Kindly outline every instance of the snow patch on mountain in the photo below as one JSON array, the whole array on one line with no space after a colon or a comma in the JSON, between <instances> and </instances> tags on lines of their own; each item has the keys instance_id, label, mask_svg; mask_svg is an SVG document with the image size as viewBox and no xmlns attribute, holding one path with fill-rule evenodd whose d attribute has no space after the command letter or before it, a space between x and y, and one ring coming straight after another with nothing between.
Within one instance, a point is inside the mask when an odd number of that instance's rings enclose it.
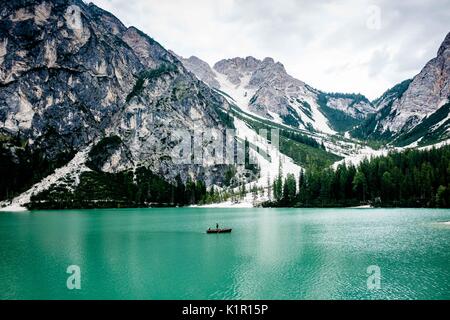
<instances>
[{"instance_id":1,"label":"snow patch on mountain","mask_svg":"<svg viewBox=\"0 0 450 320\"><path fill-rule=\"evenodd\" d=\"M418 148L417 149L419 140L405 147L392 147L384 148L376 150L371 148L367 146L359 149L355 153L347 155L344 159L334 163L332 167L336 169L340 164L344 164L357 166L360 163L366 159L370 159L372 157L386 156L389 152L402 152L409 149L429 150L433 148L440 148L447 145L450 145L450 139L445 140L441 142Z\"/></svg>"},{"instance_id":2,"label":"snow patch on mountain","mask_svg":"<svg viewBox=\"0 0 450 320\"><path fill-rule=\"evenodd\" d=\"M311 123L316 130L326 133L331 134L336 134L336 131L334 130L329 126L327 118L325 117L319 109L319 107L316 101L311 98L304 99L308 102L311 107L312 117L315 120Z\"/></svg>"},{"instance_id":3,"label":"snow patch on mountain","mask_svg":"<svg viewBox=\"0 0 450 320\"><path fill-rule=\"evenodd\" d=\"M213 71L220 86L220 90L229 95L237 106L245 112L252 113L252 111L248 108L250 101L254 94L255 94L256 90L248 87L251 78L251 74L247 73L240 80L240 84L234 84L228 79L226 75L220 73L214 70Z\"/></svg>"},{"instance_id":4,"label":"snow patch on mountain","mask_svg":"<svg viewBox=\"0 0 450 320\"><path fill-rule=\"evenodd\" d=\"M32 196L48 189L54 184L56 184L64 178L70 178L74 180L75 184L71 186L72 188L79 184L79 175L83 172L92 170L85 166L88 156L89 148L87 148L82 151L78 152L71 161L64 166L55 170L55 172L46 177L39 182L35 184L29 189L23 193L9 201L0 202L1 211L15 211L26 210L25 207L31 200Z\"/></svg>"},{"instance_id":5,"label":"snow patch on mountain","mask_svg":"<svg viewBox=\"0 0 450 320\"><path fill-rule=\"evenodd\" d=\"M284 178L289 174L293 174L297 181L301 167L294 163L294 161L280 152L278 148L270 143L245 124L245 122L236 118L234 120L234 124L236 128L236 136L244 140L247 139L252 144L262 151L261 153L253 149L250 150L250 156L256 158L257 161L260 167L260 178L255 182L249 184L253 186L256 182L256 186L267 188L269 184L273 182L274 178L278 176L280 167L282 177Z\"/></svg>"}]
</instances>

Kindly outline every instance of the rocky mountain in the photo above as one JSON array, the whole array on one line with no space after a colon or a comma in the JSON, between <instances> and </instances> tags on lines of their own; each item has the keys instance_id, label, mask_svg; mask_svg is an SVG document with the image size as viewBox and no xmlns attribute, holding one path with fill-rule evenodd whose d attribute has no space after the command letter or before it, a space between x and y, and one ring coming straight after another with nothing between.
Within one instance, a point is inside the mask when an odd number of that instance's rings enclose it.
<instances>
[{"instance_id":1,"label":"rocky mountain","mask_svg":"<svg viewBox=\"0 0 450 320\"><path fill-rule=\"evenodd\" d=\"M386 139L403 145L417 140L421 143L437 141L447 137L449 123L448 36L434 59L411 81L406 81L389 90L380 98L372 102L360 94L327 93L316 89L288 74L283 65L269 57L262 60L251 57L220 60L212 66L196 57L185 59L167 50L152 38L133 27L127 27L111 14L81 0L17 0L3 3L0 12L0 202L0 206L13 205L46 208L117 206L145 206L157 204L182 205L196 203L206 198L217 199L217 194L206 189L212 185L233 195L258 188L267 188L279 172L283 177L293 173L297 181L301 167L315 166L324 168L349 159L361 159L375 151L357 140L348 138L348 131L362 139ZM278 131L265 137L257 132L262 129ZM337 139L335 133L344 135Z\"/></svg>"},{"instance_id":2,"label":"rocky mountain","mask_svg":"<svg viewBox=\"0 0 450 320\"><path fill-rule=\"evenodd\" d=\"M354 135L361 138L380 139L391 141L398 146L407 145L415 142L422 143L428 143L445 139L450 137L450 119L449 114L450 108L449 104L450 94L450 32L444 40L437 53L436 57L427 63L420 73L411 80L406 80L383 94L379 99L375 100L374 104L380 111L369 119L355 131Z\"/></svg>"},{"instance_id":3,"label":"rocky mountain","mask_svg":"<svg viewBox=\"0 0 450 320\"><path fill-rule=\"evenodd\" d=\"M270 58L259 60L253 57L226 59L219 61L211 68L207 63L196 57L191 57L187 59L180 58L186 68L192 72L200 79L224 93L242 110L279 123L306 130L323 132L328 133L343 132L362 122L375 109L367 98L361 95L352 94L324 93L289 75L282 64Z\"/></svg>"},{"instance_id":4,"label":"rocky mountain","mask_svg":"<svg viewBox=\"0 0 450 320\"><path fill-rule=\"evenodd\" d=\"M230 105L224 98L188 72L175 56L150 37L133 27L127 28L114 16L92 4L86 4L80 0L60 0L44 1L18 0L3 3L0 12L0 96L1 186L0 199L8 198L26 189L59 167L66 165L80 152L86 155L74 170L83 171L80 166L99 173L115 174L142 167L170 182L180 175L183 181L200 179L207 184L221 183L226 168L203 162L199 165L177 165L171 159L186 132L211 128L221 130L233 125L225 114ZM67 183L71 191L81 177L71 177ZM205 148L219 137L209 137L201 143Z\"/></svg>"},{"instance_id":5,"label":"rocky mountain","mask_svg":"<svg viewBox=\"0 0 450 320\"><path fill-rule=\"evenodd\" d=\"M172 52L182 62L185 67L201 80L207 84L211 87L216 88L220 88L220 84L217 80L215 75L209 64L202 60L194 56L186 59Z\"/></svg>"}]
</instances>

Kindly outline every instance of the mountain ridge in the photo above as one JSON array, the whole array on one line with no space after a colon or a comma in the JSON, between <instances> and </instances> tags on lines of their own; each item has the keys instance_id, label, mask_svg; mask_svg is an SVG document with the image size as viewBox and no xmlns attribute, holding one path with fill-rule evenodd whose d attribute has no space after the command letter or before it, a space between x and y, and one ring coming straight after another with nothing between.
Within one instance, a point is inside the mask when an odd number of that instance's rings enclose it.
<instances>
[{"instance_id":1,"label":"mountain ridge","mask_svg":"<svg viewBox=\"0 0 450 320\"><path fill-rule=\"evenodd\" d=\"M360 94L338 94L326 93L316 89L288 74L283 64L276 62L272 57L267 57L261 60L250 56L244 58L240 57L219 60L212 67L206 62L194 56L187 59L179 57L187 69L212 87L225 92L230 96L230 91L240 90L231 94L235 101L241 102L239 107L270 120L308 130L332 133L336 131L343 132L357 124L371 112L375 112L368 99ZM242 99L243 94L249 99Z\"/></svg>"},{"instance_id":2,"label":"mountain ridge","mask_svg":"<svg viewBox=\"0 0 450 320\"><path fill-rule=\"evenodd\" d=\"M238 57L220 60L211 67L204 61L197 57L189 57L191 65L184 65L200 79L207 77L205 81L211 86L231 96L241 109L275 122L306 130L351 135L355 138L363 140L388 142L401 147L417 141L420 145L441 141L450 137L450 121L444 110L450 96L449 68L450 32L445 38L437 51L437 56L429 61L414 78L402 82L385 91L381 96L371 101L361 94L329 93L316 89L289 75L282 64L269 57L260 60L250 56L244 58ZM225 86L216 83L224 77L231 85ZM200 74L196 69L196 63L201 63L204 73ZM419 125L424 120L433 127L429 129ZM251 98L243 99L237 95L250 94ZM311 115L311 104L315 107L316 113ZM234 87L244 87L237 92ZM186 59L179 57L184 64ZM315 117L320 118L317 122Z\"/></svg>"},{"instance_id":3,"label":"mountain ridge","mask_svg":"<svg viewBox=\"0 0 450 320\"><path fill-rule=\"evenodd\" d=\"M232 194L265 187L270 192L271 183L277 174L298 178L301 168L313 165L320 167L337 165L342 161L360 161L363 157L386 152L368 147L364 142L390 115L404 97L409 96L412 86L426 88L429 83L413 80L402 83L372 102L361 94L327 93L314 88L288 74L283 64L269 57L260 60L253 57L223 59L211 66L197 57L183 58L166 49L151 37L133 26L127 27L112 14L94 5L78 0L33 1L21 0L7 3L0 12L0 189L0 200L13 199L13 204L32 207L143 206L162 203L176 205L194 204L204 200L214 188ZM448 134L448 104L443 103L439 110L424 117L410 130L398 136L385 135L387 140L403 137L403 144L440 141ZM433 67L435 62L447 65L448 51L448 35L438 51L438 59L430 61L427 74L436 79ZM276 135L265 138L258 134L260 130L279 129L281 145L277 148ZM233 145L232 157L216 146L225 140ZM234 163L235 150L243 146L244 163ZM233 158L232 163L218 163L215 158L222 153L222 158ZM186 139L201 144L185 148ZM177 163L178 156L184 156L188 163ZM348 134L359 135L361 140L352 139ZM425 125L436 129L431 135ZM235 131L236 135L228 136L227 130ZM358 130L371 121L364 129Z\"/></svg>"}]
</instances>

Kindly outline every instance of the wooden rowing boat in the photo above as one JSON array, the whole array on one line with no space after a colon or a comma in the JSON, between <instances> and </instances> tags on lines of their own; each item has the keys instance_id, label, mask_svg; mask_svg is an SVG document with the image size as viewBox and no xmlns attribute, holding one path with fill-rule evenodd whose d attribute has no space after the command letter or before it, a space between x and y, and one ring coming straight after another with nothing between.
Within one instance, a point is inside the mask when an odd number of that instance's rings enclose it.
<instances>
[{"instance_id":1,"label":"wooden rowing boat","mask_svg":"<svg viewBox=\"0 0 450 320\"><path fill-rule=\"evenodd\" d=\"M227 228L223 229L209 229L205 232L209 234L210 233L229 233L233 230L230 228Z\"/></svg>"}]
</instances>

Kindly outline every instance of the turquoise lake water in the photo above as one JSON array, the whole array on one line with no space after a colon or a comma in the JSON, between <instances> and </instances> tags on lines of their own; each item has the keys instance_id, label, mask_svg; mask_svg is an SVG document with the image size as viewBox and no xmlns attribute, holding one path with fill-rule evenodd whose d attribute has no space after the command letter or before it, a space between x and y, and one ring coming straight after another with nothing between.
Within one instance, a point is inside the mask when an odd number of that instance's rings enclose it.
<instances>
[{"instance_id":1,"label":"turquoise lake water","mask_svg":"<svg viewBox=\"0 0 450 320\"><path fill-rule=\"evenodd\" d=\"M441 222L450 221L450 210L426 209L261 209L152 208L140 209L43 211L0 214L0 299L341 299L450 299L450 226ZM69 290L65 284L69 275L65 271L69 265L79 265L81 290ZM382 277L378 288L368 289L368 266L378 266ZM217 221L221 226L234 228L231 234L205 234L207 227L214 227Z\"/></svg>"}]
</instances>

